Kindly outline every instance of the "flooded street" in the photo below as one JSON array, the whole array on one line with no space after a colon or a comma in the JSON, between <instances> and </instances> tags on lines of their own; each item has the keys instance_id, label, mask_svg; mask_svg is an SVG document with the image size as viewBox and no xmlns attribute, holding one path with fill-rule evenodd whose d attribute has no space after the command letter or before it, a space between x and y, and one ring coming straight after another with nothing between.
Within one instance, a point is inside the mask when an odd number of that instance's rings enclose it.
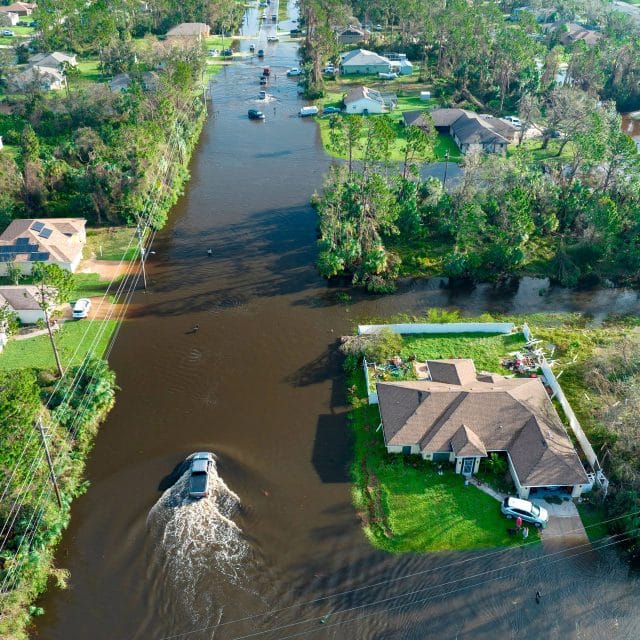
<instances>
[{"instance_id":1,"label":"flooded street","mask_svg":"<svg viewBox=\"0 0 640 640\"><path fill-rule=\"evenodd\" d=\"M112 640L342 638L382 639L465 638L631 638L640 636L639 582L611 548L595 553L583 547L548 556L539 547L469 554L390 555L374 551L363 536L351 502L348 468L350 453L343 378L335 341L360 318L403 312L422 313L430 306L454 306L466 313L582 310L600 318L612 311L640 313L638 294L609 290L587 293L555 291L540 297L541 281L524 280L517 289L498 294L488 286L461 293L442 288L440 281L404 284L397 295L379 298L355 295L351 304L337 303L335 293L314 272L316 221L308 202L328 166L314 121L296 117L302 104L295 80L286 78L286 69L297 63L295 42L268 44L261 36L274 77L267 91L274 97L266 103L257 101L261 64L248 58L224 69L214 80L212 110L191 166L192 180L154 246L148 294L137 294L131 319L123 326L110 360L120 384L116 406L103 426L86 469L91 489L73 505L72 522L57 553L57 565L71 570L69 590L49 589L33 636L43 640ZM218 457L218 498L191 505L184 501L184 476L169 488L163 481L193 451L214 451ZM247 120L248 107L264 110L266 122ZM257 10L250 10L248 30L255 28ZM538 606L533 599L538 588L544 597Z\"/></svg>"}]
</instances>

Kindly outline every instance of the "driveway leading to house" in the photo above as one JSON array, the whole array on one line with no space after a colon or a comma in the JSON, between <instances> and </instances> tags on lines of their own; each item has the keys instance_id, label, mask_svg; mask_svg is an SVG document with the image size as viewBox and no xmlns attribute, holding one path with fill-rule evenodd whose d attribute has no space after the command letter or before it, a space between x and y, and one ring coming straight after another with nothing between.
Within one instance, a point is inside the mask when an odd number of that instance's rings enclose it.
<instances>
[{"instance_id":1,"label":"driveway leading to house","mask_svg":"<svg viewBox=\"0 0 640 640\"><path fill-rule=\"evenodd\" d=\"M585 545L574 552L579 553L590 549L588 536L574 502L570 500L564 501L560 504L552 504L543 499L532 499L534 503L545 508L549 513L549 525L540 533L545 550L555 551L564 548Z\"/></svg>"},{"instance_id":2,"label":"driveway leading to house","mask_svg":"<svg viewBox=\"0 0 640 640\"><path fill-rule=\"evenodd\" d=\"M129 272L134 272L138 268L134 265L132 266L129 261L97 260L92 258L83 260L79 266L78 273L95 273L99 274L100 278L109 281Z\"/></svg>"}]
</instances>

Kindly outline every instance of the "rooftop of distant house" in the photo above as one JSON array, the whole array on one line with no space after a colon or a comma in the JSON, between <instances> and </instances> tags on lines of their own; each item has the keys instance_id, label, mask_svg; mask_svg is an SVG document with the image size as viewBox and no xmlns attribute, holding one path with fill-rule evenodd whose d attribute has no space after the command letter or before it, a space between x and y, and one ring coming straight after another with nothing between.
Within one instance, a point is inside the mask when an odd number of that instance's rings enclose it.
<instances>
[{"instance_id":1,"label":"rooftop of distant house","mask_svg":"<svg viewBox=\"0 0 640 640\"><path fill-rule=\"evenodd\" d=\"M86 220L81 218L61 218L45 219L14 219L0 236L0 260L5 262L10 261L24 262L47 261L51 260L64 263L73 262L83 247L78 238L84 236Z\"/></svg>"}]
</instances>

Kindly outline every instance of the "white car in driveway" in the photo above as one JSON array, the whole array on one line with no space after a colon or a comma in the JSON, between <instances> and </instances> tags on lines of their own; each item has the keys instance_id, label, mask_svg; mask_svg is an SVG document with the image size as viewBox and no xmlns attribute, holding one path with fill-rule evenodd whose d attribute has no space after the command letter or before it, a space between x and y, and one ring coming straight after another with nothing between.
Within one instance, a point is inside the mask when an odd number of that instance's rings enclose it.
<instances>
[{"instance_id":1,"label":"white car in driveway","mask_svg":"<svg viewBox=\"0 0 640 640\"><path fill-rule=\"evenodd\" d=\"M292 68L287 71L287 76L292 77L301 76L303 72L302 69L298 68Z\"/></svg>"},{"instance_id":2,"label":"white car in driveway","mask_svg":"<svg viewBox=\"0 0 640 640\"><path fill-rule=\"evenodd\" d=\"M91 300L84 298L79 298L75 303L72 309L72 317L75 319L82 319L87 317L89 312L91 308Z\"/></svg>"},{"instance_id":3,"label":"white car in driveway","mask_svg":"<svg viewBox=\"0 0 640 640\"><path fill-rule=\"evenodd\" d=\"M543 528L547 526L549 517L547 510L534 504L530 501L508 496L503 500L501 507L501 511L507 518L514 519L520 517L524 521L532 523L539 528Z\"/></svg>"},{"instance_id":4,"label":"white car in driveway","mask_svg":"<svg viewBox=\"0 0 640 640\"><path fill-rule=\"evenodd\" d=\"M503 120L509 123L517 129L522 129L523 125L521 120L517 117L513 116L504 116Z\"/></svg>"}]
</instances>

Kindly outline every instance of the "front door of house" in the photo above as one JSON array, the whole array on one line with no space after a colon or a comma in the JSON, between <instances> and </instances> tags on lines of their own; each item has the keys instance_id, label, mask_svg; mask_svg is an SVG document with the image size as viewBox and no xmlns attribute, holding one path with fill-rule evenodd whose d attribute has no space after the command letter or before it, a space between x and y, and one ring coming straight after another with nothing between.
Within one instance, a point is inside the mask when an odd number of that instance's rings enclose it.
<instances>
[{"instance_id":1,"label":"front door of house","mask_svg":"<svg viewBox=\"0 0 640 640\"><path fill-rule=\"evenodd\" d=\"M472 476L475 462L475 458L464 458L462 465L462 475L467 477Z\"/></svg>"}]
</instances>

